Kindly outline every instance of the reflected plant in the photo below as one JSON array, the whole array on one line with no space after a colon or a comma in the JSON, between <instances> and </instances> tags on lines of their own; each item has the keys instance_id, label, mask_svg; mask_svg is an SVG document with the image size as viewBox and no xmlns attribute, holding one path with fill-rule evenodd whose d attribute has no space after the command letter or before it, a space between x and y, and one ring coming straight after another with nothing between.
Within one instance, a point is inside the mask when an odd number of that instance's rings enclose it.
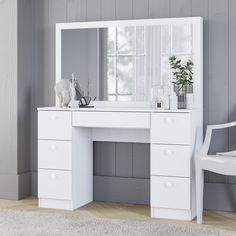
<instances>
[{"instance_id":1,"label":"reflected plant","mask_svg":"<svg viewBox=\"0 0 236 236\"><path fill-rule=\"evenodd\" d=\"M193 69L194 63L190 59L185 63L184 63L179 59L175 56L174 55L170 57L169 56L169 60L173 75L174 79L174 80L172 83L176 85L180 85L182 87L186 85L191 85L194 83L193 80Z\"/></svg>"}]
</instances>

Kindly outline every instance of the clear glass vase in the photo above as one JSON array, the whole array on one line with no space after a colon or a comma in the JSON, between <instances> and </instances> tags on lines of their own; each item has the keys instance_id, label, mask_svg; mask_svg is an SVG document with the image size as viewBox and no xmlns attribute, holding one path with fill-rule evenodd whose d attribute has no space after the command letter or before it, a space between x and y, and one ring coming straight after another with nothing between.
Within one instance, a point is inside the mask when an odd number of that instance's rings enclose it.
<instances>
[{"instance_id":1,"label":"clear glass vase","mask_svg":"<svg viewBox=\"0 0 236 236\"><path fill-rule=\"evenodd\" d=\"M170 91L170 87L165 85L156 85L152 87L152 103L153 108L158 109L169 109L169 101Z\"/></svg>"}]
</instances>

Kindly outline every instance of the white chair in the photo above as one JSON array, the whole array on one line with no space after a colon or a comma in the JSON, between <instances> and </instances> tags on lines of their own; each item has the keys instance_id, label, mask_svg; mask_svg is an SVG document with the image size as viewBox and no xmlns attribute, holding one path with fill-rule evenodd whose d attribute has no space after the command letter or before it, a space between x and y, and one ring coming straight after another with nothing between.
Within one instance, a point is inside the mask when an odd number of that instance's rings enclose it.
<instances>
[{"instance_id":1,"label":"white chair","mask_svg":"<svg viewBox=\"0 0 236 236\"><path fill-rule=\"evenodd\" d=\"M236 157L224 155L208 155L208 153L210 145L212 133L212 131L218 129L222 129L231 127L236 126L236 122L232 122L230 123L215 125L211 125L207 126L206 136L205 137L204 144L196 155L195 157L196 179L196 188L197 218L197 222L198 224L202 224L203 207L203 199L204 179L204 170L211 171L219 174L236 176Z\"/></svg>"}]
</instances>

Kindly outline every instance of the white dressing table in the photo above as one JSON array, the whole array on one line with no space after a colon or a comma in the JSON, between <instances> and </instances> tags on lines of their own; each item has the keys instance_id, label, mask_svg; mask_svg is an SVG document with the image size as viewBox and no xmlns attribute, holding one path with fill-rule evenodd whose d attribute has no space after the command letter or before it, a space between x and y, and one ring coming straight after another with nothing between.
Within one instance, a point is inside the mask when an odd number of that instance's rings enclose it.
<instances>
[{"instance_id":1,"label":"white dressing table","mask_svg":"<svg viewBox=\"0 0 236 236\"><path fill-rule=\"evenodd\" d=\"M151 177L151 203L151 217L190 220L196 216L195 209L195 183L194 174L193 155L195 151L202 142L202 114L201 110L155 110L148 108L111 108L107 107L95 108L62 109L54 107L38 108L38 194L40 207L74 210L92 201L93 201L93 141L106 141L150 143L151 149Z\"/></svg>"},{"instance_id":2,"label":"white dressing table","mask_svg":"<svg viewBox=\"0 0 236 236\"><path fill-rule=\"evenodd\" d=\"M150 155L150 183L151 217L190 220L195 217L195 185L193 156L195 152L202 143L203 117L203 85L202 81L203 55L203 47L202 34L203 20L199 17L189 17L185 18L153 19L118 21L56 23L56 82L69 77L73 72L77 77L82 88L88 88L88 95L105 101L94 102L95 108L79 108L63 109L52 107L38 109L38 194L40 207L74 210L88 203L93 201L93 141L141 143L149 143L151 148ZM172 82L168 59L172 54L182 59L192 59L194 63L194 87L193 110L155 110L150 108L150 101L153 101L154 89L157 85L171 85ZM130 35L126 40L123 34ZM123 41L123 46L118 43ZM114 61L108 65L108 61Z\"/></svg>"}]
</instances>

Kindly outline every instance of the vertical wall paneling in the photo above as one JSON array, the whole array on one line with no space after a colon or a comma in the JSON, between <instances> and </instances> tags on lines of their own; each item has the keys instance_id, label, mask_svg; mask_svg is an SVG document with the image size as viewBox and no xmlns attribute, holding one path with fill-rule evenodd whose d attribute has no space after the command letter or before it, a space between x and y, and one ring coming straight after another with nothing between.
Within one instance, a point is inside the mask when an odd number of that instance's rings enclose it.
<instances>
[{"instance_id":1,"label":"vertical wall paneling","mask_svg":"<svg viewBox=\"0 0 236 236\"><path fill-rule=\"evenodd\" d=\"M209 43L209 0L192 0L192 16L199 16L203 17L204 21L203 22L203 61L204 61L203 68L203 80L204 86L203 84L204 96L204 124L206 125L208 122L208 118L209 98L208 92L209 90Z\"/></svg>"},{"instance_id":2,"label":"vertical wall paneling","mask_svg":"<svg viewBox=\"0 0 236 236\"><path fill-rule=\"evenodd\" d=\"M204 21L203 22L203 69L203 116L204 128L209 122L208 116L209 102L209 97L208 93L209 89L209 0L192 0L192 16L199 16L203 17ZM205 181L208 182L209 180L209 173L205 171Z\"/></svg>"},{"instance_id":3,"label":"vertical wall paneling","mask_svg":"<svg viewBox=\"0 0 236 236\"><path fill-rule=\"evenodd\" d=\"M149 0L149 17L154 18L158 18L169 17L170 15L170 0Z\"/></svg>"},{"instance_id":4,"label":"vertical wall paneling","mask_svg":"<svg viewBox=\"0 0 236 236\"><path fill-rule=\"evenodd\" d=\"M128 143L116 143L116 176L127 177L132 177L132 167L133 163L132 161L133 159L132 144Z\"/></svg>"},{"instance_id":5,"label":"vertical wall paneling","mask_svg":"<svg viewBox=\"0 0 236 236\"><path fill-rule=\"evenodd\" d=\"M121 202L141 204L150 204L150 180L148 179L126 178L116 177L98 176L94 176L94 200L97 201L104 201Z\"/></svg>"},{"instance_id":6,"label":"vertical wall paneling","mask_svg":"<svg viewBox=\"0 0 236 236\"><path fill-rule=\"evenodd\" d=\"M236 79L235 75L236 61L235 54L236 56L236 43L235 45L236 39L236 1L232 0L229 0L229 110L230 118L229 116L230 121L236 121L236 90L235 92L236 84ZM236 129L232 128L231 130L230 128L229 143L229 147L232 151L232 149L236 149Z\"/></svg>"},{"instance_id":7,"label":"vertical wall paneling","mask_svg":"<svg viewBox=\"0 0 236 236\"><path fill-rule=\"evenodd\" d=\"M235 15L236 9L236 1L232 0L229 0L229 120L232 121L236 121L236 94L235 90L236 86L236 79L235 75L236 61L235 57L236 53L236 44L235 46L236 38L236 13ZM236 127L229 129L229 149L231 150L235 150L236 148ZM229 182L235 184L236 182L236 178L234 177L229 177Z\"/></svg>"},{"instance_id":8,"label":"vertical wall paneling","mask_svg":"<svg viewBox=\"0 0 236 236\"><path fill-rule=\"evenodd\" d=\"M5 173L17 173L17 141L16 137L17 123L17 80L16 82L17 74L17 2L14 0L10 0L6 1L0 1L0 30L1 34L0 41L0 49L1 55L5 55L0 57L0 72L1 76L0 97L0 102L1 112L0 119L0 174ZM7 21L7 27L5 26Z\"/></svg>"},{"instance_id":9,"label":"vertical wall paneling","mask_svg":"<svg viewBox=\"0 0 236 236\"><path fill-rule=\"evenodd\" d=\"M49 22L48 14L49 6L49 0L43 0L39 1L37 0L32 0L33 8L33 14L34 18L33 23L33 54L35 55L33 59L33 75L31 81L31 117L31 133L30 146L31 160L30 158L31 171L36 175L37 165L37 107L48 106L49 104L49 32L48 28Z\"/></svg>"},{"instance_id":10,"label":"vertical wall paneling","mask_svg":"<svg viewBox=\"0 0 236 236\"><path fill-rule=\"evenodd\" d=\"M0 42L0 72L1 76L0 95L0 105L1 109L0 122L0 192L0 198L15 199L15 200L29 195L30 193L30 143L30 93L31 85L30 81L32 76L32 24L32 9L31 0L8 0L6 1L0 1L0 29L1 33ZM21 182L24 176L25 182Z\"/></svg>"},{"instance_id":11,"label":"vertical wall paneling","mask_svg":"<svg viewBox=\"0 0 236 236\"><path fill-rule=\"evenodd\" d=\"M94 142L93 145L93 172L94 176L100 175L101 171L101 161L100 146L101 148L100 142Z\"/></svg>"},{"instance_id":12,"label":"vertical wall paneling","mask_svg":"<svg viewBox=\"0 0 236 236\"><path fill-rule=\"evenodd\" d=\"M148 18L149 14L149 0L133 0L133 18L136 19L141 18L143 19Z\"/></svg>"},{"instance_id":13,"label":"vertical wall paneling","mask_svg":"<svg viewBox=\"0 0 236 236\"><path fill-rule=\"evenodd\" d=\"M209 0L209 22L210 20L209 29L209 94L209 122L210 124L227 122L229 118L228 99L228 91L229 87L228 78L228 64L229 60L228 43L228 1L216 0ZM228 149L228 130L221 131L215 131L213 134L213 141L211 145L211 152L215 153L216 151ZM218 176L218 183L222 178L222 181L227 181L227 176ZM209 179L210 182L215 182L215 176L210 174Z\"/></svg>"},{"instance_id":14,"label":"vertical wall paneling","mask_svg":"<svg viewBox=\"0 0 236 236\"><path fill-rule=\"evenodd\" d=\"M101 19L101 0L89 0L85 1L87 2L87 7L86 20L89 21L97 21Z\"/></svg>"},{"instance_id":15,"label":"vertical wall paneling","mask_svg":"<svg viewBox=\"0 0 236 236\"><path fill-rule=\"evenodd\" d=\"M150 178L150 145L148 144L133 144L133 177L142 178Z\"/></svg>"},{"instance_id":16,"label":"vertical wall paneling","mask_svg":"<svg viewBox=\"0 0 236 236\"><path fill-rule=\"evenodd\" d=\"M86 21L86 0L67 0L67 21L70 22Z\"/></svg>"},{"instance_id":17,"label":"vertical wall paneling","mask_svg":"<svg viewBox=\"0 0 236 236\"><path fill-rule=\"evenodd\" d=\"M55 94L54 90L55 80L55 24L58 23L66 22L67 20L67 1L65 0L50 0L49 3L49 79L49 105L55 105Z\"/></svg>"},{"instance_id":18,"label":"vertical wall paneling","mask_svg":"<svg viewBox=\"0 0 236 236\"><path fill-rule=\"evenodd\" d=\"M95 176L115 176L116 174L116 152L115 143L109 142L94 142L93 147L94 171L93 171Z\"/></svg>"},{"instance_id":19,"label":"vertical wall paneling","mask_svg":"<svg viewBox=\"0 0 236 236\"><path fill-rule=\"evenodd\" d=\"M33 31L32 16L32 7L33 5L31 0L18 0L18 17L17 21L18 25L17 36L17 70L18 74L17 81L17 112L18 116L17 129L17 141L18 157L17 155L18 163L18 174L29 172L30 170L30 164L29 160L30 154L30 149L25 147L30 147L30 131L29 127L30 121L30 114L29 110L30 106L31 86L31 82L33 67L32 53L33 45L33 37L32 29Z\"/></svg>"},{"instance_id":20,"label":"vertical wall paneling","mask_svg":"<svg viewBox=\"0 0 236 236\"><path fill-rule=\"evenodd\" d=\"M209 112L209 123L220 123L227 122L229 117L228 102L228 90L229 86L228 79L228 55L229 57L228 48L228 1L216 0L209 0L209 19L210 23L209 28L209 42L210 40L209 49ZM211 151L213 152L224 149L227 150L228 146L228 131L222 132L215 132L214 141L211 146Z\"/></svg>"},{"instance_id":21,"label":"vertical wall paneling","mask_svg":"<svg viewBox=\"0 0 236 236\"><path fill-rule=\"evenodd\" d=\"M101 19L104 20L112 20L116 19L116 0L101 0Z\"/></svg>"},{"instance_id":22,"label":"vertical wall paneling","mask_svg":"<svg viewBox=\"0 0 236 236\"><path fill-rule=\"evenodd\" d=\"M116 0L116 18L117 20L122 19L132 19L133 17L133 0Z\"/></svg>"},{"instance_id":23,"label":"vertical wall paneling","mask_svg":"<svg viewBox=\"0 0 236 236\"><path fill-rule=\"evenodd\" d=\"M170 3L170 16L173 17L184 17L191 16L191 1L189 0L171 0Z\"/></svg>"}]
</instances>

